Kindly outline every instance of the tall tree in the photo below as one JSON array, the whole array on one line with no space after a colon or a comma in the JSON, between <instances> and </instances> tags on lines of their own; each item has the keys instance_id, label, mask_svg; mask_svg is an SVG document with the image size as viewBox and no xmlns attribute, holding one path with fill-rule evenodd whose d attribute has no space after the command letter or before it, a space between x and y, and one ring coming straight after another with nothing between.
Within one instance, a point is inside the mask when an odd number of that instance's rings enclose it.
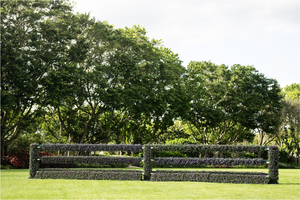
<instances>
[{"instance_id":1,"label":"tall tree","mask_svg":"<svg viewBox=\"0 0 300 200\"><path fill-rule=\"evenodd\" d=\"M275 134L277 128L280 122L274 117L280 110L280 101L279 88L276 80L266 78L251 66L233 65L230 69L224 65L216 65L210 62L190 62L188 66L187 74L185 78L185 84L187 88L187 94L190 98L190 104L191 108L186 118L192 135L197 142L207 144L229 144L243 141L244 139L251 140L255 137L252 130L259 129L270 134Z\"/></svg>"},{"instance_id":2,"label":"tall tree","mask_svg":"<svg viewBox=\"0 0 300 200\"><path fill-rule=\"evenodd\" d=\"M77 89L73 89L73 93L61 104L54 106L54 113L58 114L64 133L72 136L72 142L83 143L88 142L93 143L106 142L111 139L118 143L122 142L139 143L145 142L145 138L141 132L149 125L153 124L156 129L166 129L168 125L173 124L173 117L178 117L184 106L184 99L180 93L182 89L180 85L180 80L184 70L178 57L178 55L166 48L160 47L160 42L157 40L150 41L146 34L146 30L138 26L122 29L115 29L105 22L96 22L87 33L90 47L86 61L78 66L82 70L75 85Z\"/></svg>"},{"instance_id":3,"label":"tall tree","mask_svg":"<svg viewBox=\"0 0 300 200\"><path fill-rule=\"evenodd\" d=\"M285 98L281 101L283 108L278 116L282 121L280 127L276 136L275 141L281 148L287 151L290 157L294 154L297 154L299 157L300 151L300 98L299 94L300 84L294 84L288 85L284 88L284 92Z\"/></svg>"},{"instance_id":4,"label":"tall tree","mask_svg":"<svg viewBox=\"0 0 300 200\"><path fill-rule=\"evenodd\" d=\"M294 100L299 99L300 99L300 83L296 84L298 83L294 83L290 85L287 85L284 89L284 93L286 98Z\"/></svg>"},{"instance_id":5,"label":"tall tree","mask_svg":"<svg viewBox=\"0 0 300 200\"><path fill-rule=\"evenodd\" d=\"M89 27L89 15L74 15L72 12L72 7L68 1L50 1L46 0L36 1L31 0L25 1L14 1L1 1L1 108L1 152L6 153L8 147L18 136L27 127L42 113L42 107L51 104L59 104L60 98L71 90L70 86L62 88L60 82L72 77L75 72L77 64L81 62L86 56L85 28ZM71 86L72 81L67 80Z\"/></svg>"}]
</instances>

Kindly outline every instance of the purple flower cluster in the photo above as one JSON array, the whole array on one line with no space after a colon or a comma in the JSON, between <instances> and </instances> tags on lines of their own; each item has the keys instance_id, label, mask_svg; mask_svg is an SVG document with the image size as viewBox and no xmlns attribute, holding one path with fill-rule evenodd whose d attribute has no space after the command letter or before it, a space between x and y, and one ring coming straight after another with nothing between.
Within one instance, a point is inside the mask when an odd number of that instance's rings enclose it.
<instances>
[{"instance_id":1,"label":"purple flower cluster","mask_svg":"<svg viewBox=\"0 0 300 200\"><path fill-rule=\"evenodd\" d=\"M268 147L269 149L268 157L269 165L268 167L269 169L270 183L273 184L278 184L279 176L279 151L278 146L277 146L272 145Z\"/></svg>"},{"instance_id":2,"label":"purple flower cluster","mask_svg":"<svg viewBox=\"0 0 300 200\"><path fill-rule=\"evenodd\" d=\"M162 170L158 170L154 173L152 173L151 180L152 181L188 181L207 182L230 183L237 183L258 184L267 184L269 180L266 173L238 172L229 172L203 171L174 171Z\"/></svg>"},{"instance_id":3,"label":"purple flower cluster","mask_svg":"<svg viewBox=\"0 0 300 200\"><path fill-rule=\"evenodd\" d=\"M42 156L41 159L42 163L49 164L61 164L65 163L70 164L103 164L107 165L112 164L131 164L139 167L141 159L137 157L124 157L114 156L108 157L110 156Z\"/></svg>"},{"instance_id":4,"label":"purple flower cluster","mask_svg":"<svg viewBox=\"0 0 300 200\"><path fill-rule=\"evenodd\" d=\"M59 151L57 150L66 151L127 151L138 152L142 152L142 145L138 144L42 144L41 147L43 150L50 151Z\"/></svg>"},{"instance_id":5,"label":"purple flower cluster","mask_svg":"<svg viewBox=\"0 0 300 200\"><path fill-rule=\"evenodd\" d=\"M150 180L152 169L152 160L151 162L152 154L151 145L144 145L144 153L143 151L144 157L143 169L144 171L144 180Z\"/></svg>"},{"instance_id":6,"label":"purple flower cluster","mask_svg":"<svg viewBox=\"0 0 300 200\"><path fill-rule=\"evenodd\" d=\"M183 153L200 152L217 152L215 151L222 152L242 152L259 153L264 148L260 146L253 146L233 145L205 145L191 144L187 144L181 145L183 144L171 145L164 145L156 144L158 145L153 145L155 151L178 151Z\"/></svg>"},{"instance_id":7,"label":"purple flower cluster","mask_svg":"<svg viewBox=\"0 0 300 200\"><path fill-rule=\"evenodd\" d=\"M37 171L35 178L38 179L44 179L48 178L53 179L79 179L98 180L141 180L142 178L142 172L137 170L77 170L57 169L53 170L45 169L47 170Z\"/></svg>"},{"instance_id":8,"label":"purple flower cluster","mask_svg":"<svg viewBox=\"0 0 300 200\"><path fill-rule=\"evenodd\" d=\"M34 178L36 174L38 169L39 169L39 163L38 161L40 149L39 151L39 144L34 143L30 145L30 152L29 169L29 173L30 177L28 178Z\"/></svg>"},{"instance_id":9,"label":"purple flower cluster","mask_svg":"<svg viewBox=\"0 0 300 200\"><path fill-rule=\"evenodd\" d=\"M256 158L252 159L248 158L249 159L241 158L194 158L174 157L156 157L155 160L155 164L160 165L184 166L194 166L215 165L221 165L234 166L238 165L253 166L260 166L264 164L266 162L261 158Z\"/></svg>"}]
</instances>

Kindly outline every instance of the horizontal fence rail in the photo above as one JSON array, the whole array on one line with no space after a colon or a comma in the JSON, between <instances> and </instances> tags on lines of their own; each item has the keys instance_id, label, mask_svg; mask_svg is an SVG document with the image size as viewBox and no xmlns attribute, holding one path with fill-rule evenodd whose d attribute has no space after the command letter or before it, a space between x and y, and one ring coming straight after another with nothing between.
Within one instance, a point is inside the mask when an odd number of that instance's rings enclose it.
<instances>
[{"instance_id":1,"label":"horizontal fence rail","mask_svg":"<svg viewBox=\"0 0 300 200\"><path fill-rule=\"evenodd\" d=\"M66 179L78 179L99 180L141 180L142 178L142 172L137 170L96 170L98 169L92 170L81 170L59 169L55 168L57 169L47 169L39 171L37 173L35 178L39 178L44 179L48 178L55 179L63 178Z\"/></svg>"},{"instance_id":2,"label":"horizontal fence rail","mask_svg":"<svg viewBox=\"0 0 300 200\"><path fill-rule=\"evenodd\" d=\"M44 156L40 158L42 162L42 163L49 164L65 164L63 163L70 164L130 164L134 165L139 166L141 161L141 158L135 157L128 157L110 156Z\"/></svg>"},{"instance_id":3,"label":"horizontal fence rail","mask_svg":"<svg viewBox=\"0 0 300 200\"><path fill-rule=\"evenodd\" d=\"M178 151L183 153L192 152L241 152L260 153L264 148L265 147L257 146L253 146L233 145L206 145L184 144L182 145L153 145L153 150L158 151Z\"/></svg>"},{"instance_id":4,"label":"horizontal fence rail","mask_svg":"<svg viewBox=\"0 0 300 200\"><path fill-rule=\"evenodd\" d=\"M237 183L260 184L267 184L269 180L268 178L268 174L264 173L256 172L237 172L215 171L184 171L162 170L158 170L154 173L152 173L151 180L152 181L187 181L208 182L231 183Z\"/></svg>"},{"instance_id":5,"label":"horizontal fence rail","mask_svg":"<svg viewBox=\"0 0 300 200\"><path fill-rule=\"evenodd\" d=\"M127 145L125 144L71 144L73 145L65 144L43 144L38 147L46 151L59 151L57 150L66 151L125 151L138 152L142 152L142 145L138 144Z\"/></svg>"},{"instance_id":6,"label":"horizontal fence rail","mask_svg":"<svg viewBox=\"0 0 300 200\"><path fill-rule=\"evenodd\" d=\"M261 158L256 158L252 159L250 158L246 159L242 158L192 158L172 157L157 157L154 159L155 163L155 164L162 165L186 166L197 166L212 165L216 166L217 165L236 166L240 165L251 166L261 166L267 162Z\"/></svg>"}]
</instances>

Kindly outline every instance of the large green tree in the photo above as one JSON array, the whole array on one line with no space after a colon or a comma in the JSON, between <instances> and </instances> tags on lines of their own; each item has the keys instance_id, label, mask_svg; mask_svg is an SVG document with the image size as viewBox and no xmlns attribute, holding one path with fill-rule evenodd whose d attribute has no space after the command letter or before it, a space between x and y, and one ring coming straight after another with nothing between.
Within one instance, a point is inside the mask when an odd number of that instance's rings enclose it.
<instances>
[{"instance_id":1,"label":"large green tree","mask_svg":"<svg viewBox=\"0 0 300 200\"><path fill-rule=\"evenodd\" d=\"M292 157L296 153L299 157L300 147L300 98L299 94L300 88L300 84L294 84L288 85L284 88L284 92L285 98L281 101L283 108L281 112L280 112L278 116L281 120L281 124L277 134L275 138L275 142L283 149L288 152L289 156Z\"/></svg>"},{"instance_id":2,"label":"large green tree","mask_svg":"<svg viewBox=\"0 0 300 200\"><path fill-rule=\"evenodd\" d=\"M190 98L190 108L189 113L185 119L189 125L191 134L195 141L206 144L230 144L240 142L244 140L251 141L254 137L253 129L259 130L271 134L275 134L281 120L274 117L280 110L281 106L280 102L281 98L279 94L280 90L276 80L267 78L256 70L251 66L234 65L230 68L224 65L216 65L210 62L190 62L188 66L187 73L185 79L185 83L187 94Z\"/></svg>"},{"instance_id":3,"label":"large green tree","mask_svg":"<svg viewBox=\"0 0 300 200\"><path fill-rule=\"evenodd\" d=\"M1 1L1 152L6 153L8 147L19 135L24 130L39 116L41 116L43 107L49 104L60 104L62 98L72 90L72 75L76 74L77 66L86 56L86 50L87 44L85 38L85 30L90 26L89 15L74 15L72 11L72 7L68 1L62 1L58 0L54 1L21 1L13 0L11 1ZM60 83L64 81L69 82L68 87Z\"/></svg>"},{"instance_id":4,"label":"large green tree","mask_svg":"<svg viewBox=\"0 0 300 200\"><path fill-rule=\"evenodd\" d=\"M97 22L87 31L88 42L90 46L84 63L80 64L79 67L82 71L76 82L76 88L73 92L63 103L56 106L49 107L47 110L57 114L59 122L56 124L61 124L64 134L71 136L73 142L81 143L88 142L92 143L107 142L111 140L117 143L143 143L155 138L156 131L151 131L152 135L145 136L146 129L152 126L151 130L163 130L173 123L173 118L178 117L184 109L184 98L179 92L183 93L180 82L184 69L177 55L168 49L161 47L159 40L150 40L146 35L145 29L135 25L131 28L115 29L105 22Z\"/></svg>"},{"instance_id":5,"label":"large green tree","mask_svg":"<svg viewBox=\"0 0 300 200\"><path fill-rule=\"evenodd\" d=\"M296 84L298 83L293 83L293 84L285 86L284 90L284 94L286 98L294 100L299 99L300 99L300 83Z\"/></svg>"}]
</instances>

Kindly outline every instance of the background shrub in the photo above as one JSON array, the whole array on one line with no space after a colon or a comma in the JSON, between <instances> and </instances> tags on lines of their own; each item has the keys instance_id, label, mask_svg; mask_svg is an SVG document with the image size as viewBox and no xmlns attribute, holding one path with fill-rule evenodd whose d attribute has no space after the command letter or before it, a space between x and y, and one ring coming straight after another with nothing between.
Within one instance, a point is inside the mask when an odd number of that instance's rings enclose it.
<instances>
[{"instance_id":1,"label":"background shrub","mask_svg":"<svg viewBox=\"0 0 300 200\"><path fill-rule=\"evenodd\" d=\"M27 151L22 151L15 153L11 152L7 154L9 155L3 156L5 155L1 155L1 165L9 165L13 167L14 168L19 168L17 169L24 168L29 168L29 152Z\"/></svg>"},{"instance_id":2,"label":"background shrub","mask_svg":"<svg viewBox=\"0 0 300 200\"><path fill-rule=\"evenodd\" d=\"M29 151L21 151L19 152L9 152L8 155L4 156L5 155L1 155L1 165L9 165L13 167L13 168L22 169L29 168ZM52 154L44 151L42 152L40 152L40 157L43 156L52 156Z\"/></svg>"},{"instance_id":3,"label":"background shrub","mask_svg":"<svg viewBox=\"0 0 300 200\"><path fill-rule=\"evenodd\" d=\"M289 157L288 152L281 148L279 150L279 162L286 163L288 163Z\"/></svg>"},{"instance_id":4,"label":"background shrub","mask_svg":"<svg viewBox=\"0 0 300 200\"><path fill-rule=\"evenodd\" d=\"M153 150L152 153L153 151L153 155L154 159L156 157L190 157L185 154L177 151L157 151Z\"/></svg>"}]
</instances>

